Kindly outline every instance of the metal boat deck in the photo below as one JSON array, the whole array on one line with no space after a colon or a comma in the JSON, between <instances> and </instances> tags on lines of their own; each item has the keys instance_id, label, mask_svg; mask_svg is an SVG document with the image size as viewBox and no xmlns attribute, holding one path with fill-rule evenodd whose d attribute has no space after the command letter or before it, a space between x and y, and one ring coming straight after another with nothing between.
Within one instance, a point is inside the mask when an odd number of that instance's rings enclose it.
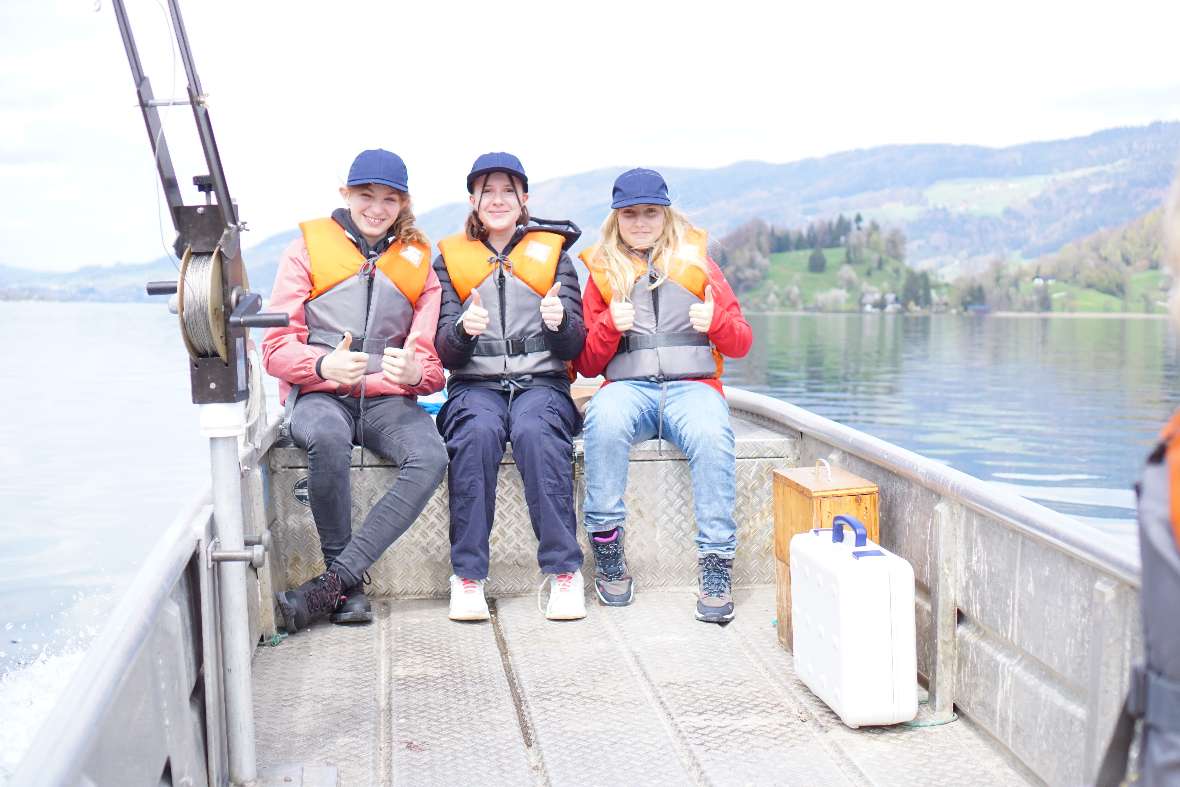
<instances>
[{"instance_id":1,"label":"metal boat deck","mask_svg":"<svg viewBox=\"0 0 1180 787\"><path fill-rule=\"evenodd\" d=\"M587 620L552 624L537 611L535 546L510 453L502 466L488 590L497 607L493 624L457 624L446 619L447 515L445 490L438 490L418 523L371 568L378 620L358 628L319 624L272 647L253 648L253 683L239 692L240 660L228 644L219 610L225 555L254 560L244 580L251 642L274 635L273 594L323 570L305 496L306 459L295 449L274 446L275 429L259 419L238 449L247 551L219 551L217 505L198 498L168 527L20 765L11 784L201 784L328 785L491 783L536 784L786 784L1091 783L1126 690L1128 667L1141 653L1138 555L1114 546L1074 520L888 443L758 394L728 389L737 442L737 620L724 629L692 619L695 566L688 466L679 452L648 444L632 450L627 507L637 525L628 533L628 563L640 589L634 606L608 610L591 601ZM880 489L881 543L915 567L918 678L931 692L918 721L960 716L948 726L848 730L793 676L791 655L778 645L775 627L772 468L813 465L820 458L875 482ZM353 471L354 522L392 482L398 468L372 455ZM581 498L580 458L575 455L575 501ZM231 778L233 752L244 775Z\"/></svg>"},{"instance_id":2,"label":"metal boat deck","mask_svg":"<svg viewBox=\"0 0 1180 787\"><path fill-rule=\"evenodd\" d=\"M942 726L848 729L793 675L791 655L779 646L774 628L775 596L771 586L737 589L737 618L725 628L693 620L691 589L644 590L641 583L633 606L608 609L589 599L585 621L546 622L533 595L495 599L492 623L449 622L445 600L375 600L376 620L365 626L316 625L256 654L253 664L258 755L263 784L315 784L333 774L341 785L444 784L794 784L805 785L1024 784L1036 781L966 718Z\"/></svg>"}]
</instances>

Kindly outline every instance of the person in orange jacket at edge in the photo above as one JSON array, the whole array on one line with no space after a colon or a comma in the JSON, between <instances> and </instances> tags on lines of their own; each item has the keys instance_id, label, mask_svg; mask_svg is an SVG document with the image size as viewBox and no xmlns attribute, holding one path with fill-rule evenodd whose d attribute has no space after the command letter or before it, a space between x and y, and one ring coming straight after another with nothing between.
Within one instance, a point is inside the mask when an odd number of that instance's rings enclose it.
<instances>
[{"instance_id":1,"label":"person in orange jacket at edge","mask_svg":"<svg viewBox=\"0 0 1180 787\"><path fill-rule=\"evenodd\" d=\"M1123 783L1137 720L1141 722L1136 784L1145 787L1180 787L1180 613L1176 612L1180 599L1180 410L1175 411L1147 459L1140 482L1136 487L1138 494L1138 531L1141 561L1141 611L1145 660L1132 668L1128 693L1108 746L1095 783L1101 787L1114 787ZM1173 329L1180 329L1180 290L1175 282L1180 275L1180 175L1171 186L1161 223L1165 256L1174 276L1169 302Z\"/></svg>"},{"instance_id":2,"label":"person in orange jacket at edge","mask_svg":"<svg viewBox=\"0 0 1180 787\"><path fill-rule=\"evenodd\" d=\"M697 533L699 591L695 613L697 620L724 623L734 618L731 571L737 542L734 510L736 491L734 437L722 388L723 356L742 357L751 349L752 331L730 286L707 252L707 237L672 206L663 176L650 169L631 169L614 182L610 213L602 226L600 244L581 253L591 275L582 298L588 335L574 368L585 377L604 375L608 382L589 400L584 427L585 484L585 523L596 562L595 591L602 605L625 606L633 600L634 585L624 560L624 532L627 520L623 497L627 482L629 452L632 444L655 437L666 438L680 448L689 460Z\"/></svg>"},{"instance_id":3,"label":"person in orange jacket at edge","mask_svg":"<svg viewBox=\"0 0 1180 787\"><path fill-rule=\"evenodd\" d=\"M326 571L296 588L276 595L288 633L330 614L335 623L366 622L373 616L362 586L368 568L415 521L445 474L447 454L429 415L417 403L417 395L435 393L443 388L443 371L433 348L441 288L430 264L429 241L414 225L406 166L398 155L381 149L363 151L354 160L341 193L346 205L324 218L301 223L301 234L284 251L272 292L270 308L288 313L289 326L268 330L262 343L264 368L280 381L280 396L285 404L285 428L296 445L308 451L308 499L319 535ZM392 487L373 507L359 530L353 535L349 469L354 442L395 462L400 470Z\"/></svg>"},{"instance_id":4,"label":"person in orange jacket at edge","mask_svg":"<svg viewBox=\"0 0 1180 787\"><path fill-rule=\"evenodd\" d=\"M449 484L451 563L449 618L456 620L484 620L490 618L484 590L489 568L489 539L494 517L498 467L508 439L522 479L531 523L538 540L537 560L550 588L545 617L558 621L585 617L582 561L573 502L572 442L582 423L570 395L570 361L580 353L585 338L578 276L566 251L580 233L571 223L531 221L527 210L528 178L517 156L500 152L478 156L466 180L471 208L464 231L440 241L434 267L443 289L436 344L443 363L450 371L448 398L436 419L450 456Z\"/></svg>"}]
</instances>

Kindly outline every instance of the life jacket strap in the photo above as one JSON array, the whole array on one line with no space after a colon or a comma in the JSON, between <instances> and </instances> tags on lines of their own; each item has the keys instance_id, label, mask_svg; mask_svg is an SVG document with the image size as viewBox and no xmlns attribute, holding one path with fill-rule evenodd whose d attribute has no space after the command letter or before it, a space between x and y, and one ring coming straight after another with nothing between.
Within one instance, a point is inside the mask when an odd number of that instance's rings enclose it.
<instances>
[{"instance_id":1,"label":"life jacket strap","mask_svg":"<svg viewBox=\"0 0 1180 787\"><path fill-rule=\"evenodd\" d=\"M1180 733L1180 683L1142 665L1138 665L1133 669L1127 700L1128 712L1136 718L1142 718L1147 725L1171 733Z\"/></svg>"},{"instance_id":2,"label":"life jacket strap","mask_svg":"<svg viewBox=\"0 0 1180 787\"><path fill-rule=\"evenodd\" d=\"M629 352L660 347L679 346L710 346L710 341L705 334L696 331L676 332L649 334L624 334L618 346L618 352Z\"/></svg>"},{"instance_id":3,"label":"life jacket strap","mask_svg":"<svg viewBox=\"0 0 1180 787\"><path fill-rule=\"evenodd\" d=\"M511 337L506 340L492 340L478 339L473 352L473 356L517 356L549 350L548 346L543 336L534 336L525 338Z\"/></svg>"}]
</instances>

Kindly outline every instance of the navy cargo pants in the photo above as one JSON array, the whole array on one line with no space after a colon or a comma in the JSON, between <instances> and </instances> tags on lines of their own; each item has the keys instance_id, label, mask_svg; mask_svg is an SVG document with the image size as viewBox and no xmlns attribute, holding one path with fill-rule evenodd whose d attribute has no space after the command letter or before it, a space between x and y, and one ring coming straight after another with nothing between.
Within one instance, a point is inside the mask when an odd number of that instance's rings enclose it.
<instances>
[{"instance_id":1,"label":"navy cargo pants","mask_svg":"<svg viewBox=\"0 0 1180 787\"><path fill-rule=\"evenodd\" d=\"M464 388L449 399L438 416L438 428L445 441L450 458L448 482L449 491L451 556L454 575L473 580L487 579L489 563L489 538L494 517L498 468L508 439L525 488L525 498L533 529L538 541L538 562L542 572L548 574L576 571L584 559L577 539L573 496L572 441L580 426L580 417L568 394L548 387L531 388L513 394L491 388Z\"/></svg>"}]
</instances>

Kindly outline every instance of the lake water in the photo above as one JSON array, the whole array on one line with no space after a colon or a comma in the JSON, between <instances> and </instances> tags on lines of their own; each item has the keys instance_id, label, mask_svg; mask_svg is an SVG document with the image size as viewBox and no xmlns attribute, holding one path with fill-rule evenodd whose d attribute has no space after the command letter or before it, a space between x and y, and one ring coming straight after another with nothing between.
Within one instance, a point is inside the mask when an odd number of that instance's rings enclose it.
<instances>
[{"instance_id":1,"label":"lake water","mask_svg":"<svg viewBox=\"0 0 1180 787\"><path fill-rule=\"evenodd\" d=\"M50 703L154 542L181 506L209 483L207 443L200 437L176 321L162 305L0 303L0 344L9 348L0 369L0 522L0 784ZM1176 344L1163 320L1073 319L876 315L751 315L757 339L750 356L727 366L727 382L791 402L1015 491L1102 530L1109 537L1132 539L1133 496L1130 487L1155 432L1180 401L1180 372Z\"/></svg>"}]
</instances>

